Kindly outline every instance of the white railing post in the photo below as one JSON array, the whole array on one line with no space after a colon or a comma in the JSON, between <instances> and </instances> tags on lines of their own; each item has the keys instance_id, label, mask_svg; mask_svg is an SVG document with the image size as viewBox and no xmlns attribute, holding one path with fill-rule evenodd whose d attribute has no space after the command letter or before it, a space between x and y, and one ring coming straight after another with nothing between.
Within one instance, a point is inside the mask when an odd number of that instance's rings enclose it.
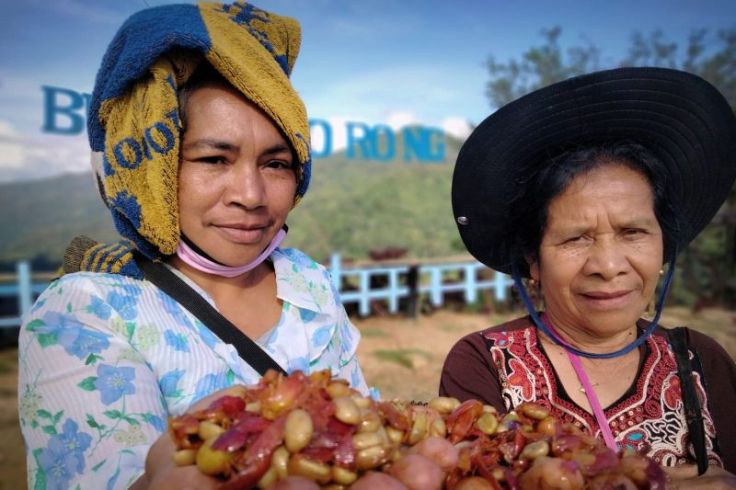
<instances>
[{"instance_id":1,"label":"white railing post","mask_svg":"<svg viewBox=\"0 0 736 490\"><path fill-rule=\"evenodd\" d=\"M341 291L341 258L340 254L336 252L331 255L330 262L330 274L333 286L338 295Z\"/></svg>"},{"instance_id":2,"label":"white railing post","mask_svg":"<svg viewBox=\"0 0 736 490\"><path fill-rule=\"evenodd\" d=\"M477 268L476 264L471 264L464 267L465 277L465 298L466 304L472 304L476 302L478 297L477 290L476 274Z\"/></svg>"},{"instance_id":3,"label":"white railing post","mask_svg":"<svg viewBox=\"0 0 736 490\"><path fill-rule=\"evenodd\" d=\"M443 303L442 276L442 270L437 266L435 266L430 269L430 296L432 305L437 307L442 305Z\"/></svg>"},{"instance_id":4,"label":"white railing post","mask_svg":"<svg viewBox=\"0 0 736 490\"><path fill-rule=\"evenodd\" d=\"M21 261L16 264L16 268L18 291L18 303L19 317L23 318L30 310L32 302L32 290L30 265L28 261Z\"/></svg>"},{"instance_id":5,"label":"white railing post","mask_svg":"<svg viewBox=\"0 0 736 490\"><path fill-rule=\"evenodd\" d=\"M368 316L370 313L370 300L369 296L370 290L370 278L368 270L361 270L359 274L359 289L360 293L359 308L359 314L362 316Z\"/></svg>"},{"instance_id":6,"label":"white railing post","mask_svg":"<svg viewBox=\"0 0 736 490\"><path fill-rule=\"evenodd\" d=\"M399 269L391 269L388 274L389 274L388 280L389 293L388 304L390 313L397 313L399 304L399 288L398 279Z\"/></svg>"},{"instance_id":7,"label":"white railing post","mask_svg":"<svg viewBox=\"0 0 736 490\"><path fill-rule=\"evenodd\" d=\"M506 290L507 286L506 276L503 272L495 271L494 280L494 287L495 299L500 302L505 301L507 296Z\"/></svg>"}]
</instances>

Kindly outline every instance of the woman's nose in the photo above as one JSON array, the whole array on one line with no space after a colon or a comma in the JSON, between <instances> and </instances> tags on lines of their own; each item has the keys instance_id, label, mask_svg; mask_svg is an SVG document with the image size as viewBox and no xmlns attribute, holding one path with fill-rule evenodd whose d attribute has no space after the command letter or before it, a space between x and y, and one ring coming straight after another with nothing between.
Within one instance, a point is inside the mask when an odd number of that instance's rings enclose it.
<instances>
[{"instance_id":1,"label":"woman's nose","mask_svg":"<svg viewBox=\"0 0 736 490\"><path fill-rule=\"evenodd\" d=\"M626 272L631 268L623 246L612 239L597 239L595 244L591 247L590 252L584 267L584 272L588 275L598 275L607 280L612 279L621 274Z\"/></svg>"},{"instance_id":2,"label":"woman's nose","mask_svg":"<svg viewBox=\"0 0 736 490\"><path fill-rule=\"evenodd\" d=\"M263 177L259 171L258 166L253 164L236 163L232 168L234 169L228 177L227 188L225 199L227 204L234 204L249 209L255 209L264 205L266 201L265 183Z\"/></svg>"}]
</instances>

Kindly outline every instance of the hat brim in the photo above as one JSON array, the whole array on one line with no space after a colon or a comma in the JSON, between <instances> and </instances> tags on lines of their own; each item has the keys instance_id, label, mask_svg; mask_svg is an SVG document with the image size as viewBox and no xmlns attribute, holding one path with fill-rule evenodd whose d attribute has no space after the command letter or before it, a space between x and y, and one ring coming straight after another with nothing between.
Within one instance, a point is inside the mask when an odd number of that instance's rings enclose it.
<instances>
[{"instance_id":1,"label":"hat brim","mask_svg":"<svg viewBox=\"0 0 736 490\"><path fill-rule=\"evenodd\" d=\"M493 269L510 274L514 257L510 249L513 224L508 223L509 204L524 181L552 158L571 148L587 145L629 140L645 146L663 162L668 172L666 185L680 212L681 228L677 246L680 251L708 224L727 197L736 176L736 118L725 98L708 82L692 74L676 70L659 68L619 68L576 77L543 88L509 103L488 117L477 127L464 144L458 156L453 176L452 191L453 212L463 241L471 254Z\"/></svg>"}]
</instances>

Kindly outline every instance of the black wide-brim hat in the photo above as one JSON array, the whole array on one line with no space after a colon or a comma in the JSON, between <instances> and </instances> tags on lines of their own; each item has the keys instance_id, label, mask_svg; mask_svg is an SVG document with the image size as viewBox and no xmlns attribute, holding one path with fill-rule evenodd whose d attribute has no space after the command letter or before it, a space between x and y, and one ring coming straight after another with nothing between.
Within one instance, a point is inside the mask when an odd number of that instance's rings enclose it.
<instances>
[{"instance_id":1,"label":"black wide-brim hat","mask_svg":"<svg viewBox=\"0 0 736 490\"><path fill-rule=\"evenodd\" d=\"M515 224L508 221L510 203L525 181L553 158L572 148L622 141L636 142L644 146L661 160L667 169L667 187L681 214L677 250L682 250L708 224L727 197L736 176L736 118L727 101L710 83L690 73L669 69L640 67L607 70L576 77L539 89L504 106L485 119L473 132L461 148L453 174L452 193L453 213L465 246L478 260L496 270L511 274L515 255L512 250Z\"/></svg>"}]
</instances>

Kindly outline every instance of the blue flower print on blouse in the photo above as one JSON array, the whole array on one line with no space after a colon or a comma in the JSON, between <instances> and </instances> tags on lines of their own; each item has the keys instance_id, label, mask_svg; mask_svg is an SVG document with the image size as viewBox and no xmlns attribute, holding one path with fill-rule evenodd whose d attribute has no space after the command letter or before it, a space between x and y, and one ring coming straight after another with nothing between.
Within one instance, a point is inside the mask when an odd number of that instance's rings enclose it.
<instances>
[{"instance_id":1,"label":"blue flower print on blouse","mask_svg":"<svg viewBox=\"0 0 736 490\"><path fill-rule=\"evenodd\" d=\"M137 307L137 295L120 294L118 291L111 291L107 296L106 300L113 310L115 310L122 319L128 321L135 319L137 315L136 305Z\"/></svg>"},{"instance_id":2,"label":"blue flower print on blouse","mask_svg":"<svg viewBox=\"0 0 736 490\"><path fill-rule=\"evenodd\" d=\"M305 357L297 357L288 360L288 372L291 373L297 370L300 370L304 372L309 372L309 360Z\"/></svg>"},{"instance_id":3,"label":"blue flower print on blouse","mask_svg":"<svg viewBox=\"0 0 736 490\"><path fill-rule=\"evenodd\" d=\"M108 405L120 399L123 395L135 393L135 387L132 382L135 377L135 369L131 367L116 367L104 364L100 364L97 369L98 376L94 383L95 388L100 391L103 404Z\"/></svg>"},{"instance_id":4,"label":"blue flower print on blouse","mask_svg":"<svg viewBox=\"0 0 736 490\"><path fill-rule=\"evenodd\" d=\"M179 397L182 391L178 389L178 384L185 372L183 369L177 369L168 372L163 375L160 380L159 383L162 392L165 397Z\"/></svg>"},{"instance_id":5,"label":"blue flower print on blouse","mask_svg":"<svg viewBox=\"0 0 736 490\"><path fill-rule=\"evenodd\" d=\"M313 345L321 347L327 344L330 340L332 336L332 325L324 325L315 330L312 335L311 341Z\"/></svg>"},{"instance_id":6,"label":"blue flower print on blouse","mask_svg":"<svg viewBox=\"0 0 736 490\"><path fill-rule=\"evenodd\" d=\"M314 319L316 315L317 314L313 311L308 309L300 308L299 307L299 312L301 320L306 323L308 323Z\"/></svg>"},{"instance_id":7,"label":"blue flower print on blouse","mask_svg":"<svg viewBox=\"0 0 736 490\"><path fill-rule=\"evenodd\" d=\"M177 323L182 324L192 329L192 324L180 305L164 292L159 290L158 292L158 296L162 304L164 309Z\"/></svg>"},{"instance_id":8,"label":"blue flower print on blouse","mask_svg":"<svg viewBox=\"0 0 736 490\"><path fill-rule=\"evenodd\" d=\"M162 418L158 416L154 415L150 413L145 413L140 416L144 419L143 420L150 424L159 432L164 432L166 429L166 424Z\"/></svg>"},{"instance_id":9,"label":"blue flower print on blouse","mask_svg":"<svg viewBox=\"0 0 736 490\"><path fill-rule=\"evenodd\" d=\"M76 474L81 474L84 470L85 464L84 453L91 444L92 438L89 434L78 432L78 424L71 419L67 419L63 426L62 433L51 436L47 447L42 449L37 457L39 465L43 470L46 476L46 489L67 489L70 481Z\"/></svg>"},{"instance_id":10,"label":"blue flower print on blouse","mask_svg":"<svg viewBox=\"0 0 736 490\"><path fill-rule=\"evenodd\" d=\"M231 385L233 380L233 376L231 372L221 372L216 374L209 374L199 380L196 386L194 396L192 402L197 401L214 392L225 388Z\"/></svg>"},{"instance_id":11,"label":"blue flower print on blouse","mask_svg":"<svg viewBox=\"0 0 736 490\"><path fill-rule=\"evenodd\" d=\"M92 295L90 304L87 308L87 311L93 314L99 318L105 320L109 319L112 311L109 305L105 303L102 298Z\"/></svg>"},{"instance_id":12,"label":"blue flower print on blouse","mask_svg":"<svg viewBox=\"0 0 736 490\"><path fill-rule=\"evenodd\" d=\"M184 352L189 352L188 339L182 334L178 334L170 330L165 330L164 337L167 345L171 346L174 350Z\"/></svg>"},{"instance_id":13,"label":"blue flower print on blouse","mask_svg":"<svg viewBox=\"0 0 736 490\"><path fill-rule=\"evenodd\" d=\"M217 344L219 340L205 325L198 321L196 321L197 328L200 336L207 346L213 349Z\"/></svg>"},{"instance_id":14,"label":"blue flower print on blouse","mask_svg":"<svg viewBox=\"0 0 736 490\"><path fill-rule=\"evenodd\" d=\"M300 268L313 269L317 269L317 264L312 258L298 250L293 248L285 248L279 250L293 262L292 266L294 270L298 272Z\"/></svg>"},{"instance_id":15,"label":"blue flower print on blouse","mask_svg":"<svg viewBox=\"0 0 736 490\"><path fill-rule=\"evenodd\" d=\"M89 354L98 353L109 347L109 339L110 335L95 331L84 329L82 324L72 315L61 314L57 312L48 312L44 314L43 319L45 326L36 328L36 333L49 335L56 338L56 343L64 347L67 353L84 360Z\"/></svg>"}]
</instances>

